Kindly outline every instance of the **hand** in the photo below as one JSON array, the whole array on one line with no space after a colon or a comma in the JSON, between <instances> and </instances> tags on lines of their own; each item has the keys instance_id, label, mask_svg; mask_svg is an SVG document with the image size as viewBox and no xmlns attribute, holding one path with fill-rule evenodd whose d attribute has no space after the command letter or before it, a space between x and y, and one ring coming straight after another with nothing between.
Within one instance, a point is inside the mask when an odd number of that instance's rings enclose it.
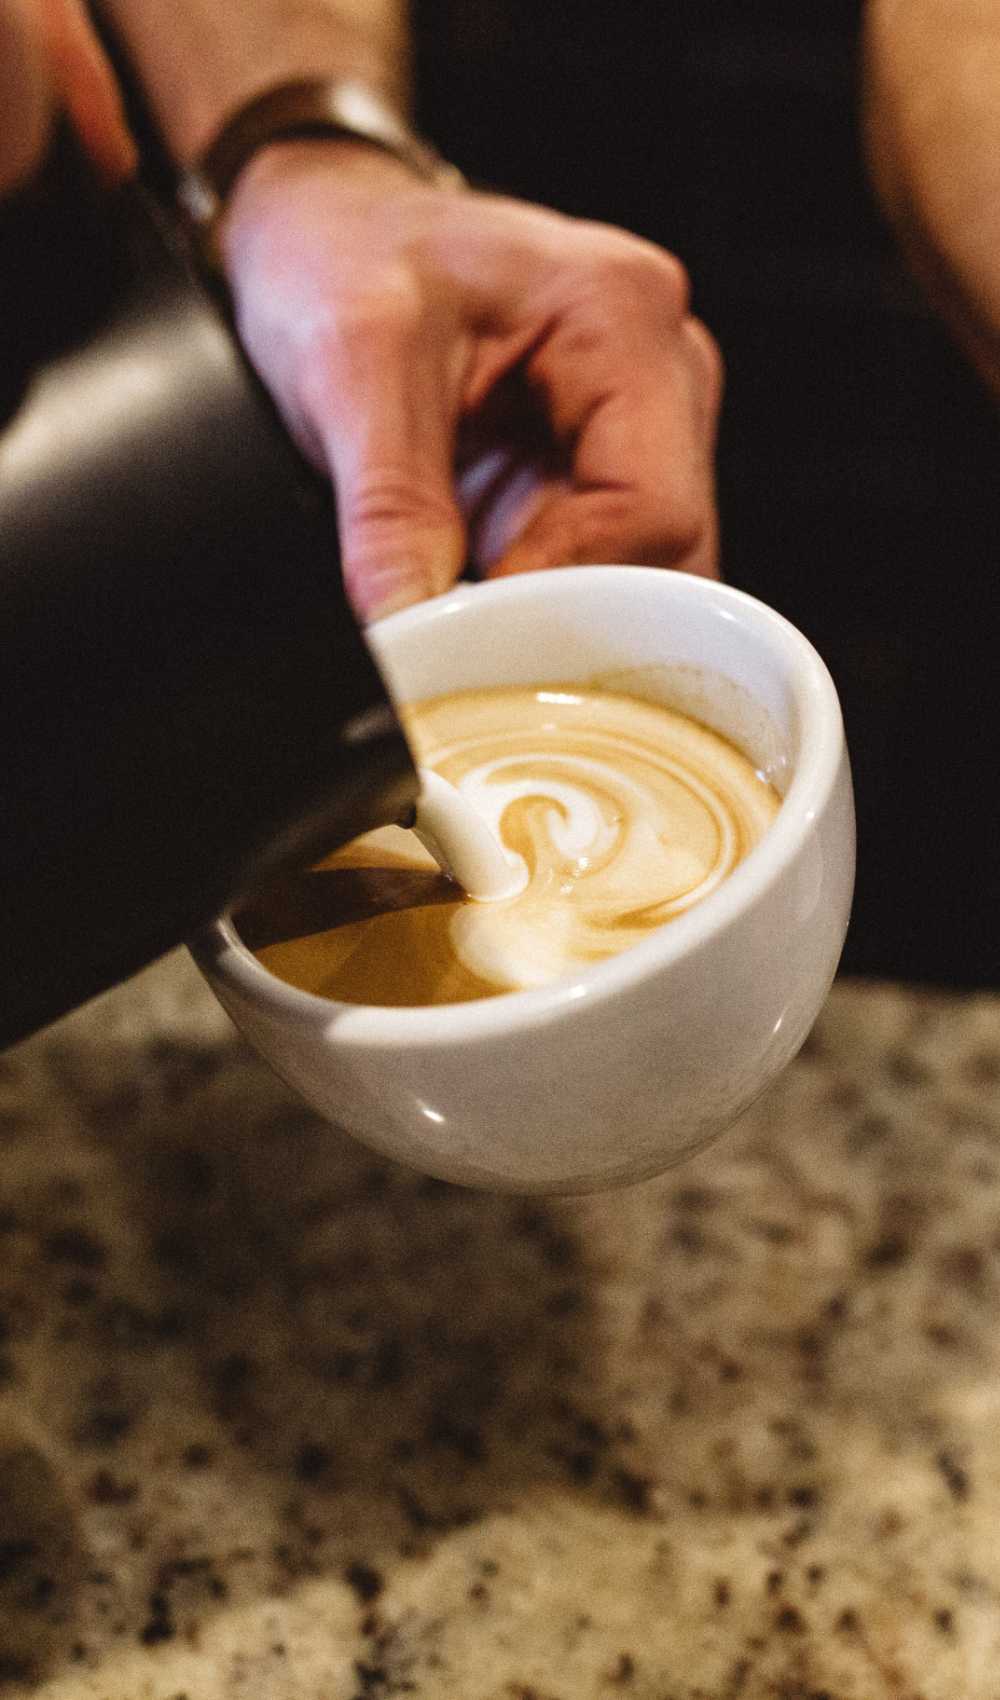
<instances>
[{"instance_id":1,"label":"hand","mask_svg":"<svg viewBox=\"0 0 1000 1700\"><path fill-rule=\"evenodd\" d=\"M864 137L875 185L905 253L931 301L944 315L962 346L1000 398L1000 10L989 0L869 0L864 15L862 74Z\"/></svg>"},{"instance_id":2,"label":"hand","mask_svg":"<svg viewBox=\"0 0 1000 1700\"><path fill-rule=\"evenodd\" d=\"M81 0L0 0L0 193L13 188L28 177L43 155L53 111L64 105L87 150L104 177L113 183L134 171L137 153L124 118L121 99L112 70L90 23Z\"/></svg>"},{"instance_id":3,"label":"hand","mask_svg":"<svg viewBox=\"0 0 1000 1700\"><path fill-rule=\"evenodd\" d=\"M660 564L709 575L717 569L712 460L721 384L720 358L706 329L688 314L686 275L672 256L623 232L492 195L453 192L424 184L397 162L360 143L333 141L273 145L254 160L239 179L222 230L223 249L243 342L301 446L335 481L346 589L361 616L371 618L447 589L469 560L480 572L504 574L578 561Z\"/></svg>"}]
</instances>

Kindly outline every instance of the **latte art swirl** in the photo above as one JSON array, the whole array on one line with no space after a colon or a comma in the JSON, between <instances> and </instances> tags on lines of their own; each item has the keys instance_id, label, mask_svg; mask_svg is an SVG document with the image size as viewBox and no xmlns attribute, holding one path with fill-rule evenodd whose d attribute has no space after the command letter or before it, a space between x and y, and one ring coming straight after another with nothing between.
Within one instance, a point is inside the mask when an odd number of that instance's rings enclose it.
<instances>
[{"instance_id":1,"label":"latte art swirl","mask_svg":"<svg viewBox=\"0 0 1000 1700\"><path fill-rule=\"evenodd\" d=\"M438 874L432 859L412 835L394 827L367 835L322 863L317 879L362 882L369 901L365 919L328 923L324 930L270 944L258 952L266 967L302 988L346 1001L403 1005L452 1002L544 985L627 949L711 894L763 836L779 807L778 795L731 743L685 715L627 695L588 689L545 690L513 687L451 694L403 709L404 720L419 761L456 787L525 871L515 895L486 903L467 900Z\"/></svg>"},{"instance_id":2,"label":"latte art swirl","mask_svg":"<svg viewBox=\"0 0 1000 1700\"><path fill-rule=\"evenodd\" d=\"M732 746L689 718L635 699L597 692L471 693L460 738L440 742L447 724L455 725L456 699L425 705L412 716L413 738L507 847L527 864L528 882L519 897L503 905L465 905L451 920L455 953L472 973L500 987L537 986L627 948L710 894L756 843L775 814L776 796Z\"/></svg>"}]
</instances>

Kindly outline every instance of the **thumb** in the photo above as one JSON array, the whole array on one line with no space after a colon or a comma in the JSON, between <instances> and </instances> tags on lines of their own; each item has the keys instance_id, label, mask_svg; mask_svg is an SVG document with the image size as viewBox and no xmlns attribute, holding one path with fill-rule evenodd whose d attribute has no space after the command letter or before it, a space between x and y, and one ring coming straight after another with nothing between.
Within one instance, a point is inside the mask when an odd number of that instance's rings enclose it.
<instances>
[{"instance_id":1,"label":"thumb","mask_svg":"<svg viewBox=\"0 0 1000 1700\"><path fill-rule=\"evenodd\" d=\"M432 335L420 335L420 323L387 323L366 324L339 345L323 382L324 403L312 409L335 486L345 589L360 618L371 620L445 591L460 574L466 558L466 533L455 486L454 461L455 415L447 354Z\"/></svg>"},{"instance_id":2,"label":"thumb","mask_svg":"<svg viewBox=\"0 0 1000 1700\"><path fill-rule=\"evenodd\" d=\"M465 528L450 486L450 473L441 468L429 469L418 451L390 462L382 458L353 465L347 473L334 469L344 584L353 606L363 620L370 621L446 591L460 575L466 556Z\"/></svg>"}]
</instances>

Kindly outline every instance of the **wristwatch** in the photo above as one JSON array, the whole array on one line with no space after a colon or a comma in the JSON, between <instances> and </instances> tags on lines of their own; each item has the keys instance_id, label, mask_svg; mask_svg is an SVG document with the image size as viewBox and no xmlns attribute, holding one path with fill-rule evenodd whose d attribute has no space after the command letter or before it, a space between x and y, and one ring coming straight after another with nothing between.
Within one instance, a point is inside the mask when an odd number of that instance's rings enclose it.
<instances>
[{"instance_id":1,"label":"wristwatch","mask_svg":"<svg viewBox=\"0 0 1000 1700\"><path fill-rule=\"evenodd\" d=\"M261 149L280 140L330 138L352 139L370 144L395 157L426 182L456 190L468 186L460 171L443 159L430 144L416 134L370 86L355 80L302 79L277 85L251 98L228 118L177 185L178 200L205 251L212 251L214 231L229 195L242 170Z\"/></svg>"}]
</instances>

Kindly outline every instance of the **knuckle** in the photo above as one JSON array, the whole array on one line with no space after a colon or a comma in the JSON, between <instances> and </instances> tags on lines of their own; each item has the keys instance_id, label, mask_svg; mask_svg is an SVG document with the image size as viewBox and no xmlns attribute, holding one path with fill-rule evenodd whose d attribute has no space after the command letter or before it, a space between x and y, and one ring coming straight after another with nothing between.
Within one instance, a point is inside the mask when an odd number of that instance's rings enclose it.
<instances>
[{"instance_id":1,"label":"knuckle","mask_svg":"<svg viewBox=\"0 0 1000 1700\"><path fill-rule=\"evenodd\" d=\"M693 491L676 491L667 505L655 514L650 514L637 539L643 561L648 564L670 566L679 564L699 551L711 535L714 527L713 505L708 495Z\"/></svg>"},{"instance_id":2,"label":"knuckle","mask_svg":"<svg viewBox=\"0 0 1000 1700\"><path fill-rule=\"evenodd\" d=\"M710 531L711 513L707 506L681 508L671 518L670 536L666 539L672 560L681 560L695 553L702 545Z\"/></svg>"},{"instance_id":3,"label":"knuckle","mask_svg":"<svg viewBox=\"0 0 1000 1700\"><path fill-rule=\"evenodd\" d=\"M450 561L464 550L464 527L450 490L437 479L423 478L416 468L410 471L404 467L384 467L365 473L346 490L337 490L338 519L349 551L370 571L413 557L413 553L428 554Z\"/></svg>"},{"instance_id":4,"label":"knuckle","mask_svg":"<svg viewBox=\"0 0 1000 1700\"><path fill-rule=\"evenodd\" d=\"M647 247L644 251L647 264L650 270L650 281L655 280L663 297L672 307L677 316L681 317L689 311L691 291L689 273L679 258L665 250Z\"/></svg>"},{"instance_id":5,"label":"knuckle","mask_svg":"<svg viewBox=\"0 0 1000 1700\"><path fill-rule=\"evenodd\" d=\"M333 310L323 328L324 337L336 346L349 346L360 341L396 345L410 342L419 334L427 313L424 293L418 279L408 267L400 265L369 280L361 287L347 289L333 305Z\"/></svg>"},{"instance_id":6,"label":"knuckle","mask_svg":"<svg viewBox=\"0 0 1000 1700\"><path fill-rule=\"evenodd\" d=\"M346 412L369 407L371 397L380 389L384 375L405 372L428 333L431 307L420 281L405 265L358 286L339 289L300 330L296 352L296 371L305 409L320 418L343 418L346 427Z\"/></svg>"},{"instance_id":7,"label":"knuckle","mask_svg":"<svg viewBox=\"0 0 1000 1700\"><path fill-rule=\"evenodd\" d=\"M680 319L687 313L690 297L690 286L687 271L679 259L668 251L637 237L616 235L606 242L601 253L595 255L594 264L599 280L606 287L621 291L642 301L652 300L660 312L665 308L670 317Z\"/></svg>"},{"instance_id":8,"label":"knuckle","mask_svg":"<svg viewBox=\"0 0 1000 1700\"><path fill-rule=\"evenodd\" d=\"M387 542L417 530L453 529L457 522L457 513L450 495L430 481L407 469L386 467L366 471L356 484L338 495L342 523L354 533L380 534Z\"/></svg>"},{"instance_id":9,"label":"knuckle","mask_svg":"<svg viewBox=\"0 0 1000 1700\"><path fill-rule=\"evenodd\" d=\"M725 366L721 350L715 338L701 320L692 317L685 322L685 336L692 353L696 367L705 386L710 406L714 412L720 404L725 384Z\"/></svg>"},{"instance_id":10,"label":"knuckle","mask_svg":"<svg viewBox=\"0 0 1000 1700\"><path fill-rule=\"evenodd\" d=\"M676 566L699 551L714 529L714 511L710 494L696 487L675 489L665 496L643 498L634 492L608 491L587 515L586 559L626 559L641 565Z\"/></svg>"},{"instance_id":11,"label":"knuckle","mask_svg":"<svg viewBox=\"0 0 1000 1700\"><path fill-rule=\"evenodd\" d=\"M667 534L663 541L667 558L671 561L680 561L693 554L701 547L712 529L712 511L710 503L689 501L678 503L671 513Z\"/></svg>"}]
</instances>

